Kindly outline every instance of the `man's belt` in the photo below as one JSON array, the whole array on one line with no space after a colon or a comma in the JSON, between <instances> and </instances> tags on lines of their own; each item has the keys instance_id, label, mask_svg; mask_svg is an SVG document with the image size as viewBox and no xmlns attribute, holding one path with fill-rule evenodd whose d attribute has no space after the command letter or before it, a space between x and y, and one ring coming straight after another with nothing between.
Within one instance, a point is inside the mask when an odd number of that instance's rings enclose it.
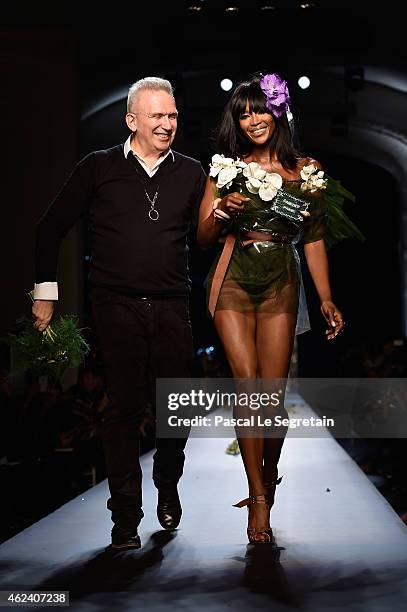
<instances>
[{"instance_id":1,"label":"man's belt","mask_svg":"<svg viewBox=\"0 0 407 612\"><path fill-rule=\"evenodd\" d=\"M217 264L212 281L208 306L209 311L212 317L214 317L216 306L221 288L233 251L236 240L236 235L229 233L226 238L223 249ZM287 235L277 234L270 232L249 231L244 233L240 241L240 245L244 247L251 245L255 242L268 241L279 243L292 243L292 237Z\"/></svg>"}]
</instances>

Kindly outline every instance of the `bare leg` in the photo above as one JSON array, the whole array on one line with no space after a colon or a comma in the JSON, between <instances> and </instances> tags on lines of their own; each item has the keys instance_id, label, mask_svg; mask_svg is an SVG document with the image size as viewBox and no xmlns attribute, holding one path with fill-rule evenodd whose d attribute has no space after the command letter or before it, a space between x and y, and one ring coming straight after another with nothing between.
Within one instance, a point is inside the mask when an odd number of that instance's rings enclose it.
<instances>
[{"instance_id":1,"label":"bare leg","mask_svg":"<svg viewBox=\"0 0 407 612\"><path fill-rule=\"evenodd\" d=\"M284 395L293 346L296 321L296 315L285 313L275 314L257 313L257 323L256 346L257 351L259 376L265 380L265 385L273 386L272 379L280 379L278 387L283 389L278 410L272 416L278 414L284 418L288 416L284 406ZM287 428L281 428L277 437L266 437L264 444L263 471L263 483L269 483L274 482L278 474L277 466L286 434ZM275 487L270 487L269 492L273 503Z\"/></svg>"},{"instance_id":2,"label":"bare leg","mask_svg":"<svg viewBox=\"0 0 407 612\"><path fill-rule=\"evenodd\" d=\"M255 313L244 313L231 310L220 310L215 312L215 326L223 344L227 358L235 378L256 380L258 368L255 337L256 333L256 324ZM263 470L264 438L260 437L247 438L243 434L244 430L236 427L236 432L248 481L250 496L265 494L266 490L263 484ZM261 527L268 526L269 514L269 507L264 504L255 504L249 506L249 527ZM236 417L247 416L246 409L235 408L234 413ZM258 534L259 541L267 540L266 536ZM249 381L245 385L245 390L251 385ZM238 391L243 392L242 387Z\"/></svg>"}]
</instances>

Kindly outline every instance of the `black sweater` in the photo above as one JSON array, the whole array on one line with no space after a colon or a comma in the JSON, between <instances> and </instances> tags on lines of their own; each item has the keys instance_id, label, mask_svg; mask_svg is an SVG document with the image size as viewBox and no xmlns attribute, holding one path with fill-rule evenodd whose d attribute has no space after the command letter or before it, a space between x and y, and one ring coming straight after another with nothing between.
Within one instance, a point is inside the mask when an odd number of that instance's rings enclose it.
<instances>
[{"instance_id":1,"label":"black sweater","mask_svg":"<svg viewBox=\"0 0 407 612\"><path fill-rule=\"evenodd\" d=\"M162 162L154 176L150 178L131 153L125 159L122 144L112 148L91 153L78 163L67 181L39 222L36 233L35 264L36 283L57 281L58 253L62 239L75 222L84 215L87 219L91 240L91 259L89 277L91 283L135 295L160 295L185 294L188 290L188 255L187 236L190 224L196 221L199 204L204 192L205 174L199 162L174 151L174 158L170 155ZM159 191L155 207L160 215L158 221L151 221L148 216L150 208L144 189L153 197L158 186Z\"/></svg>"}]
</instances>

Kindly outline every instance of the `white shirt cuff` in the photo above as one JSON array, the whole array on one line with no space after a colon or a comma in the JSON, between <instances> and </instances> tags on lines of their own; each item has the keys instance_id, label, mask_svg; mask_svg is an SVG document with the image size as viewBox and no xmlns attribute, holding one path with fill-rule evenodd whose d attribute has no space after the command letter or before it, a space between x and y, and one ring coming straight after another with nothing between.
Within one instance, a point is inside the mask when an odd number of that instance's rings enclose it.
<instances>
[{"instance_id":1,"label":"white shirt cuff","mask_svg":"<svg viewBox=\"0 0 407 612\"><path fill-rule=\"evenodd\" d=\"M58 286L57 282L43 282L34 284L34 300L58 300Z\"/></svg>"}]
</instances>

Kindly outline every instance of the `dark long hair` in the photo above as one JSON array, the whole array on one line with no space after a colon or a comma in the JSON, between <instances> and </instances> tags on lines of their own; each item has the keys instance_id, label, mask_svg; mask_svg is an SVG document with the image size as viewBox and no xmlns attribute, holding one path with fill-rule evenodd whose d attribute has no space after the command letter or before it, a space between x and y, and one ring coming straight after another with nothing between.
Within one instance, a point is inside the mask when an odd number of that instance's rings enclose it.
<instances>
[{"instance_id":1,"label":"dark long hair","mask_svg":"<svg viewBox=\"0 0 407 612\"><path fill-rule=\"evenodd\" d=\"M235 89L223 112L216 134L216 152L232 158L248 156L254 145L246 139L240 127L239 121L246 108L248 102L250 112L261 113L272 114L275 127L270 142L270 158L274 151L278 160L286 170L294 170L301 155L294 145L294 136L285 112L279 119L266 107L266 97L259 86L260 76L255 76L248 81L240 83Z\"/></svg>"}]
</instances>

